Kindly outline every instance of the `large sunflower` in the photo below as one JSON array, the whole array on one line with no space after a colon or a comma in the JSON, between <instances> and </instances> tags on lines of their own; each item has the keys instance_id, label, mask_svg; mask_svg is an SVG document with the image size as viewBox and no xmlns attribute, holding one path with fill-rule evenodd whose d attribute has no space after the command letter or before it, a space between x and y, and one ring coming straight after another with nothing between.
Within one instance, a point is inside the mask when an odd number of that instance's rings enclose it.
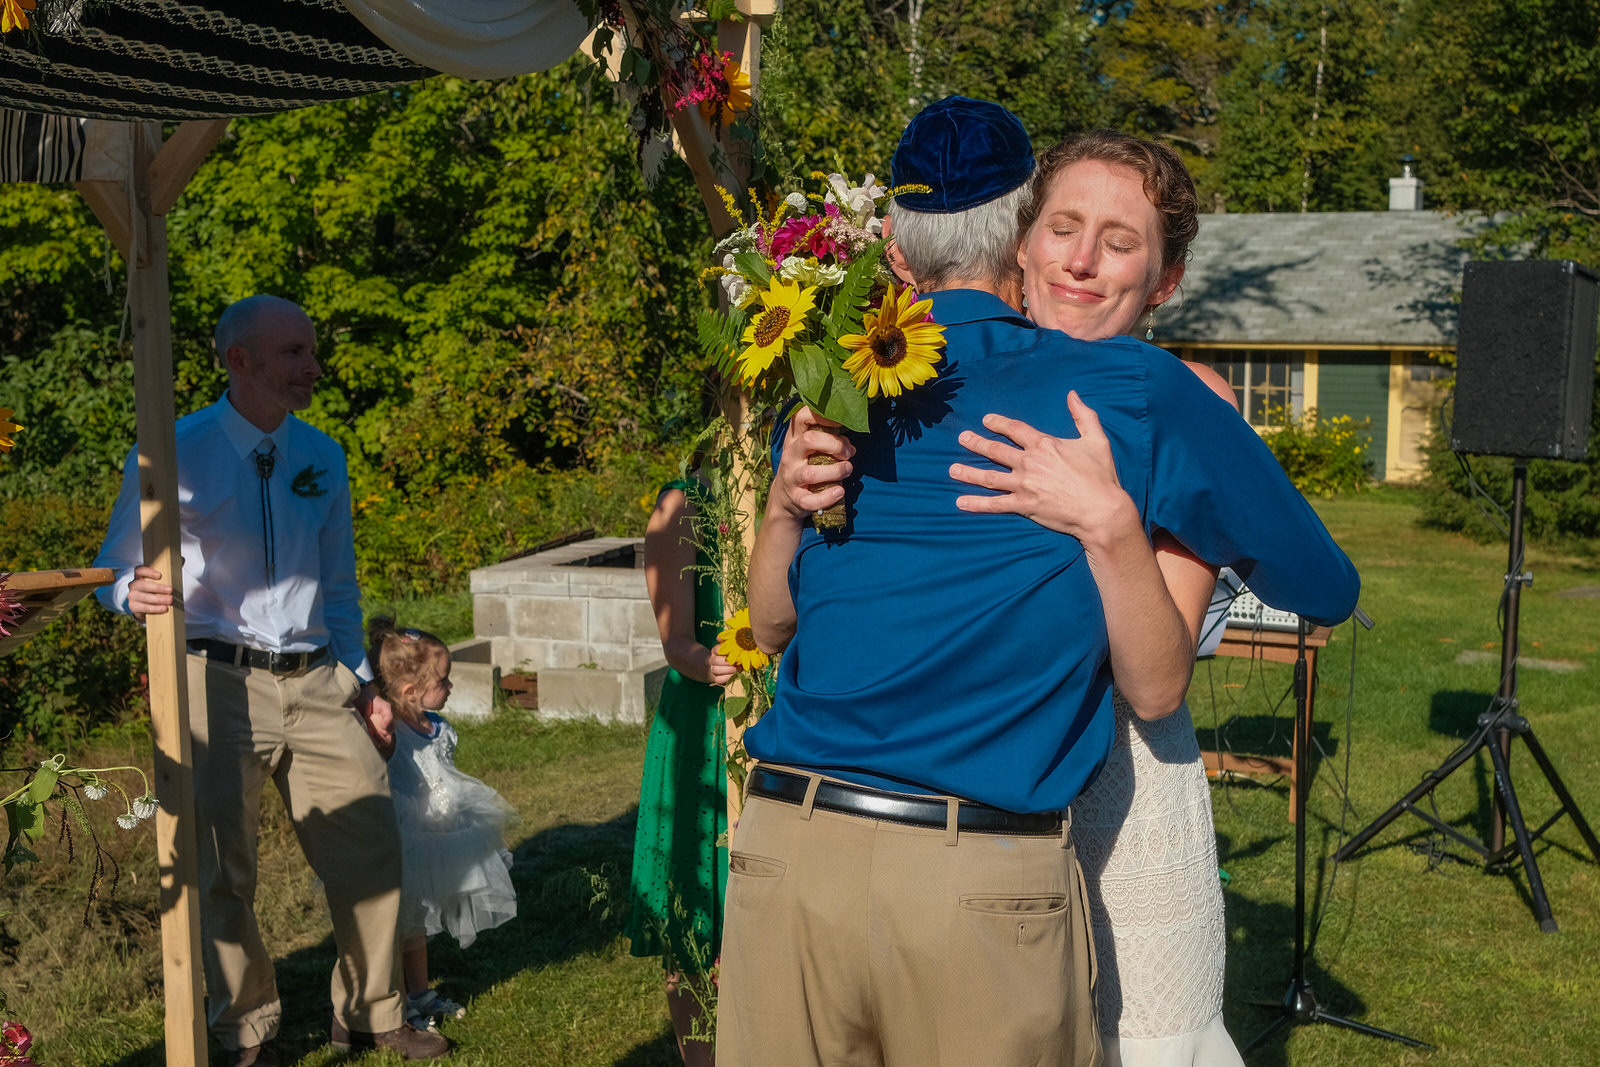
<instances>
[{"instance_id":1,"label":"large sunflower","mask_svg":"<svg viewBox=\"0 0 1600 1067\"><path fill-rule=\"evenodd\" d=\"M864 317L864 333L839 336L839 344L853 352L842 364L858 386L862 386L870 399L880 394L892 397L935 377L934 365L939 361L944 328L929 319L931 300L917 301L915 292L908 286L888 295L879 311L868 311Z\"/></svg>"},{"instance_id":2,"label":"large sunflower","mask_svg":"<svg viewBox=\"0 0 1600 1067\"><path fill-rule=\"evenodd\" d=\"M769 658L758 646L753 638L748 609L741 609L728 623L727 628L720 632L716 651L721 654L737 669L754 672L766 668Z\"/></svg>"},{"instance_id":3,"label":"large sunflower","mask_svg":"<svg viewBox=\"0 0 1600 1067\"><path fill-rule=\"evenodd\" d=\"M742 338L747 347L739 355L741 377L748 384L754 383L772 364L775 358L783 352L786 344L803 329L806 317L815 306L816 289L774 277L768 288L757 295L763 308L752 316Z\"/></svg>"}]
</instances>

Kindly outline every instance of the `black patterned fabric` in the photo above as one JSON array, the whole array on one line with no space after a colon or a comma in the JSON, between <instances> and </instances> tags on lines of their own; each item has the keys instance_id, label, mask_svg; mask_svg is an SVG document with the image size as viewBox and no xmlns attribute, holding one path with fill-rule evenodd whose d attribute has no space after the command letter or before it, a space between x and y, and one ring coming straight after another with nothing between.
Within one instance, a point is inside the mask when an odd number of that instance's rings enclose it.
<instances>
[{"instance_id":1,"label":"black patterned fabric","mask_svg":"<svg viewBox=\"0 0 1600 1067\"><path fill-rule=\"evenodd\" d=\"M71 182L82 178L82 161L86 135L84 120L66 116L48 115L0 109L0 181Z\"/></svg>"},{"instance_id":2,"label":"black patterned fabric","mask_svg":"<svg viewBox=\"0 0 1600 1067\"><path fill-rule=\"evenodd\" d=\"M267 113L352 97L416 81L433 73L386 46L336 0L114 0L67 3L40 0L33 17L38 34L15 30L0 37L0 107L93 118L175 121Z\"/></svg>"}]
</instances>

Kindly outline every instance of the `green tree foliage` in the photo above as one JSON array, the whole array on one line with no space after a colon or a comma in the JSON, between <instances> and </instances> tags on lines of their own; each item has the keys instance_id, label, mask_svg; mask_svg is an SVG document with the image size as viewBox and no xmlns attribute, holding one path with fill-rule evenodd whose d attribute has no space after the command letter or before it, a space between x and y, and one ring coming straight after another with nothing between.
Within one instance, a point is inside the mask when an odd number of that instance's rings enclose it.
<instances>
[{"instance_id":1,"label":"green tree foliage","mask_svg":"<svg viewBox=\"0 0 1600 1067\"><path fill-rule=\"evenodd\" d=\"M1263 0L1247 24L1239 59L1224 77L1217 163L1205 172L1202 191L1215 206L1232 211L1324 211L1383 210L1387 201L1387 178L1396 175L1400 150L1392 144L1385 72L1392 46L1393 6L1367 0Z\"/></svg>"},{"instance_id":2,"label":"green tree foliage","mask_svg":"<svg viewBox=\"0 0 1600 1067\"><path fill-rule=\"evenodd\" d=\"M1396 72L1404 87L1393 116L1419 158L1432 202L1449 209L1515 213L1484 240L1491 244L1518 246L1531 258L1569 258L1600 266L1600 0L1418 0L1407 6Z\"/></svg>"},{"instance_id":3,"label":"green tree foliage","mask_svg":"<svg viewBox=\"0 0 1600 1067\"><path fill-rule=\"evenodd\" d=\"M1076 0L1024 0L1002 5L944 4L891 0L797 0L784 4L776 25L764 36L761 89L763 138L777 172L803 176L813 169L870 170L887 179L890 156L908 119L929 102L954 94L997 100L1016 112L1041 146L1067 132L1103 123L1110 117L1087 75L1095 25Z\"/></svg>"},{"instance_id":4,"label":"green tree foliage","mask_svg":"<svg viewBox=\"0 0 1600 1067\"><path fill-rule=\"evenodd\" d=\"M1099 62L1113 126L1167 142L1182 156L1203 191L1210 189L1208 174L1221 143L1225 80L1245 47L1255 5L1251 0L1086 0L1085 7L1094 12L1101 27L1093 46Z\"/></svg>"},{"instance_id":5,"label":"green tree foliage","mask_svg":"<svg viewBox=\"0 0 1600 1067\"><path fill-rule=\"evenodd\" d=\"M1475 241L1474 252L1490 258L1513 252L1520 258L1571 259L1600 268L1600 1L1586 0L1421 0L1407 7L1398 72L1404 86L1395 116L1418 156L1432 202L1449 209L1506 212ZM1531 539L1600 537L1600 407L1597 403L1591 423L1590 458L1584 462L1532 461L1529 471L1524 528ZM1466 474L1442 440L1431 454L1425 518L1430 523L1492 539L1505 536L1475 504ZM1511 505L1511 460L1476 456L1472 461L1475 480L1503 507Z\"/></svg>"}]
</instances>

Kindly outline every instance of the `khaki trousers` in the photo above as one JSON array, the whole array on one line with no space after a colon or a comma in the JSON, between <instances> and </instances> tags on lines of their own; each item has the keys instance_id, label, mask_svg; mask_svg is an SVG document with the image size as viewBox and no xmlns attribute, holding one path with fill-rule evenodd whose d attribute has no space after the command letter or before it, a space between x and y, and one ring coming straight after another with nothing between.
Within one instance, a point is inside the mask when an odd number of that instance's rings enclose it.
<instances>
[{"instance_id":1,"label":"khaki trousers","mask_svg":"<svg viewBox=\"0 0 1600 1067\"><path fill-rule=\"evenodd\" d=\"M716 1049L718 1067L1096 1067L1102 1063L1094 1001L1095 962L1084 889L1069 834L1042 837L952 833L818 810L753 796L747 800L731 852L720 975Z\"/></svg>"},{"instance_id":2,"label":"khaki trousers","mask_svg":"<svg viewBox=\"0 0 1600 1067\"><path fill-rule=\"evenodd\" d=\"M385 766L352 710L344 705L360 684L348 667L327 661L292 676L232 666L191 654L187 656L198 825L202 955L208 990L208 1023L223 1046L232 1049L258 1044L277 1035L281 1013L272 960L255 918L259 814L262 791L269 778L278 787L305 856L325 888L338 954L331 981L333 1011L351 1031L382 1032L401 1025L402 1011L396 929L401 877L399 837Z\"/></svg>"}]
</instances>

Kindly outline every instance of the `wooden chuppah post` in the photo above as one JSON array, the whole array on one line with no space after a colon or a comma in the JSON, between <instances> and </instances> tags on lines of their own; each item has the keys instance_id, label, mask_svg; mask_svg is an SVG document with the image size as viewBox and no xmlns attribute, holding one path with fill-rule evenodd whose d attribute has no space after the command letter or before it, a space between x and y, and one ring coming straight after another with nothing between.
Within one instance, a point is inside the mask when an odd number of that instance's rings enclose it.
<instances>
[{"instance_id":1,"label":"wooden chuppah post","mask_svg":"<svg viewBox=\"0 0 1600 1067\"><path fill-rule=\"evenodd\" d=\"M127 173L122 182L80 182L77 186L127 261L133 335L143 557L177 589L182 589L167 245L165 216L228 123L224 120L184 123L163 146L158 122L128 123ZM198 903L198 876L183 607L180 596L172 611L147 619L148 671L155 752L156 829L162 927L166 1062L171 1067L198 1067L206 1062Z\"/></svg>"}]
</instances>

